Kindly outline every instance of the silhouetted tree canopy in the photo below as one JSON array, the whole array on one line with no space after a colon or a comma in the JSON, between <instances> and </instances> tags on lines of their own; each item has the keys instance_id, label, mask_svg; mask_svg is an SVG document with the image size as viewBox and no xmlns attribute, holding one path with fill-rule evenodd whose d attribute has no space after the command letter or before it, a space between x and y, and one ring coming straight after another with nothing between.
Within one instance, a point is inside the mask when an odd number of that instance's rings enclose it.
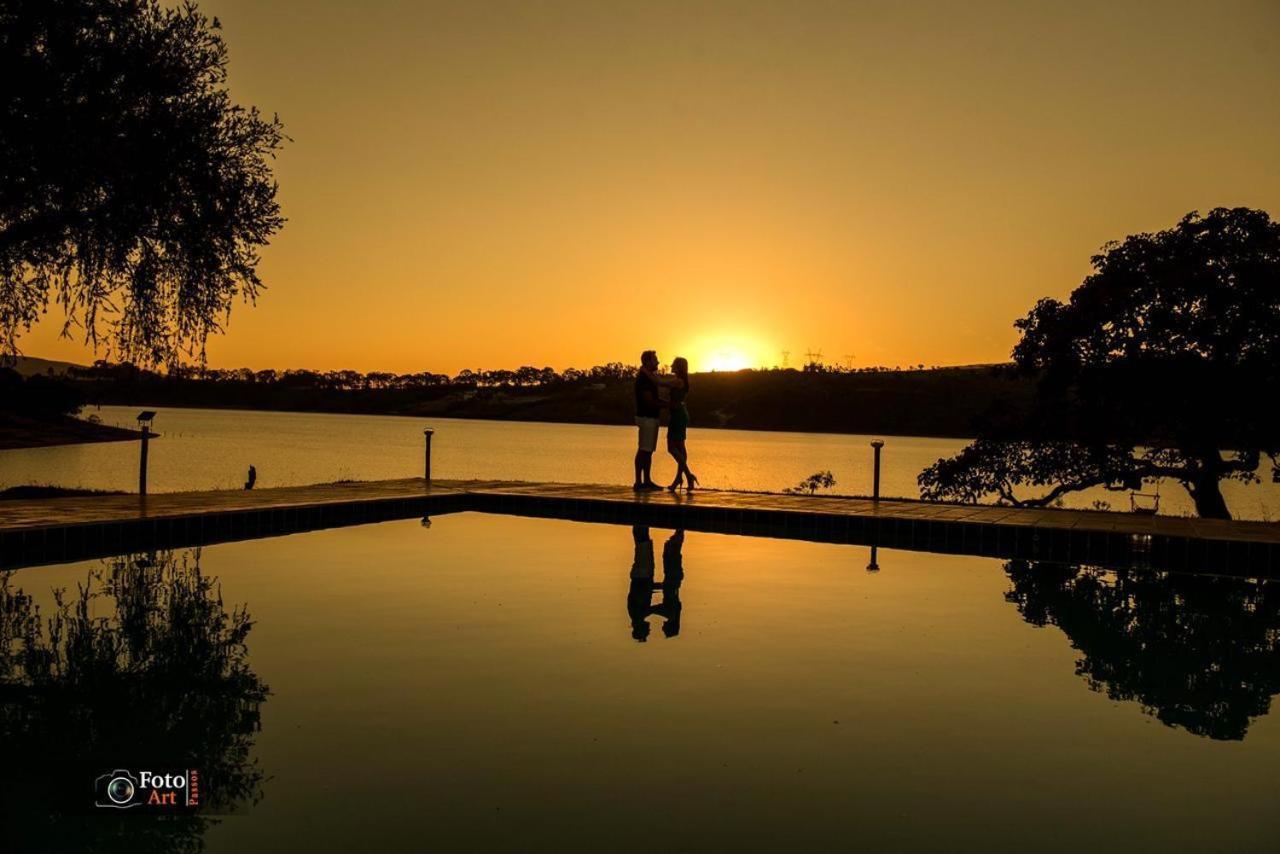
<instances>
[{"instance_id":1,"label":"silhouetted tree canopy","mask_svg":"<svg viewBox=\"0 0 1280 854\"><path fill-rule=\"evenodd\" d=\"M1057 625L1081 655L1075 667L1091 688L1116 700L1135 701L1164 723L1215 739L1243 739L1252 720L1269 712L1272 697L1280 692L1280 584L1275 581L1135 570L1113 572L1099 568L1013 560L1004 567L1013 587L1005 596L1028 622L1038 626Z\"/></svg>"},{"instance_id":2,"label":"silhouetted tree canopy","mask_svg":"<svg viewBox=\"0 0 1280 854\"><path fill-rule=\"evenodd\" d=\"M999 435L986 436L953 459L940 461L919 476L923 496L975 501L988 494L1010 504L1040 505L1066 492L1099 486L1115 489L1136 488L1144 479L1171 478L1186 487L1202 517L1230 518L1219 484L1224 479L1253 482L1262 457L1280 454L1280 422L1274 417L1276 392L1280 390L1280 226L1261 210L1218 208L1205 216L1189 213L1174 228L1107 244L1092 260L1094 271L1065 303L1044 298L1016 325L1023 335L1012 354L1020 371L1038 377L1038 394L1030 424L1017 425L1018 431L1048 438L1065 434L1078 438L1078 447L1041 442L1001 443ZM1051 491L1032 496L1014 494L1017 487L1051 485Z\"/></svg>"},{"instance_id":3,"label":"silhouetted tree canopy","mask_svg":"<svg viewBox=\"0 0 1280 854\"><path fill-rule=\"evenodd\" d=\"M256 271L260 250L283 225L269 162L285 140L279 121L231 102L227 89L227 52L217 20L205 17L191 1L168 9L155 0L0 0L0 295L0 353L15 353L18 339L54 301L66 311L65 333L77 325L96 349L100 342L124 358L152 365L177 362L184 356L203 358L207 336L222 329L237 296L252 301L262 285Z\"/></svg>"}]
</instances>

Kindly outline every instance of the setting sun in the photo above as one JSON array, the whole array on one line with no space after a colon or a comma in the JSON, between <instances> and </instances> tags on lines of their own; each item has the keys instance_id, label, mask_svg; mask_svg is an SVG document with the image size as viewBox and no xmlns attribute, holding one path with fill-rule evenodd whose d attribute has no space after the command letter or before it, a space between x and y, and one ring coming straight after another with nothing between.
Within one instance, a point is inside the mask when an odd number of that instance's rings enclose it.
<instances>
[{"instance_id":1,"label":"setting sun","mask_svg":"<svg viewBox=\"0 0 1280 854\"><path fill-rule=\"evenodd\" d=\"M711 371L735 371L758 366L760 362L755 351L740 344L717 342L712 342L695 349L690 357L690 369L696 372Z\"/></svg>"},{"instance_id":2,"label":"setting sun","mask_svg":"<svg viewBox=\"0 0 1280 854\"><path fill-rule=\"evenodd\" d=\"M706 359L704 369L711 371L734 371L743 369L750 366L746 356L739 352L731 350L723 350L709 355Z\"/></svg>"}]
</instances>

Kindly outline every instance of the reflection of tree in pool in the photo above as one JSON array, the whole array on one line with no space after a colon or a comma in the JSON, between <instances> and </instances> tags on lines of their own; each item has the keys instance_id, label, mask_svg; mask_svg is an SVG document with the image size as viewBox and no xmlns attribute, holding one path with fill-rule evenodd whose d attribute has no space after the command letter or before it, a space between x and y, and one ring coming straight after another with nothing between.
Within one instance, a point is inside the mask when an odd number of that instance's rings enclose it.
<instances>
[{"instance_id":1,"label":"reflection of tree in pool","mask_svg":"<svg viewBox=\"0 0 1280 854\"><path fill-rule=\"evenodd\" d=\"M91 793L92 781L64 779L84 767L135 767L140 763L200 769L203 799L210 810L259 800L263 775L249 755L267 688L248 667L246 639L252 624L244 608L225 609L217 580L201 574L198 552L115 558L91 573L75 595L54 590L52 606L44 613L10 573L0 573L0 741L5 759L0 769L0 816L8 838L46 851L94 849L103 844L124 843L132 850L198 851L209 819L197 816L151 819L119 814L81 817L51 814L50 807L68 791Z\"/></svg>"},{"instance_id":2,"label":"reflection of tree in pool","mask_svg":"<svg viewBox=\"0 0 1280 854\"><path fill-rule=\"evenodd\" d=\"M1252 719L1268 713L1272 696L1280 692L1280 582L1138 570L1110 571L1097 568L1012 560L1004 566L1013 586L1006 595L1027 621L1040 627L1051 623L1062 629L1082 656L1077 662L1077 673L1085 678L1091 688L1117 700L1133 700L1165 724L1215 739L1243 739Z\"/></svg>"}]
</instances>

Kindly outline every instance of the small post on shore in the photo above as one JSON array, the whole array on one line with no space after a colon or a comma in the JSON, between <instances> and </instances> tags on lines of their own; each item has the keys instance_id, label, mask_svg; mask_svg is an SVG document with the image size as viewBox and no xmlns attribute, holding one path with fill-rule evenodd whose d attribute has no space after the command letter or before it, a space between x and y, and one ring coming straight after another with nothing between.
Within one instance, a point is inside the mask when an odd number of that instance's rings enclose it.
<instances>
[{"instance_id":1,"label":"small post on shore","mask_svg":"<svg viewBox=\"0 0 1280 854\"><path fill-rule=\"evenodd\" d=\"M424 428L425 450L424 479L429 483L431 480L431 452L432 438L434 430L430 428Z\"/></svg>"},{"instance_id":2,"label":"small post on shore","mask_svg":"<svg viewBox=\"0 0 1280 854\"><path fill-rule=\"evenodd\" d=\"M139 480L139 494L145 496L147 491L148 441L151 435L150 426L156 414L154 411L142 411L137 417L141 433Z\"/></svg>"},{"instance_id":3,"label":"small post on shore","mask_svg":"<svg viewBox=\"0 0 1280 854\"><path fill-rule=\"evenodd\" d=\"M878 501L880 492L881 451L884 445L883 440L874 440L870 443L874 451L873 476L873 492L872 497L874 501Z\"/></svg>"}]
</instances>

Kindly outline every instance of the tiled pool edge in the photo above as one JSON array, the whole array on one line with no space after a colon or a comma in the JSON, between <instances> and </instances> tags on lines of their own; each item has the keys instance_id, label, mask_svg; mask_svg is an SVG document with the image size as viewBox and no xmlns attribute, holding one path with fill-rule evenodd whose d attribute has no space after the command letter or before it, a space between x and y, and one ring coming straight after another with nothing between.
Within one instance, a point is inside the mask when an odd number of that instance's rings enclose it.
<instances>
[{"instance_id":1,"label":"tiled pool edge","mask_svg":"<svg viewBox=\"0 0 1280 854\"><path fill-rule=\"evenodd\" d=\"M1122 566L1143 565L1162 569L1256 576L1280 576L1280 547L1277 543L1098 529L1054 523L1058 517L1004 513L992 521L832 510L834 499L808 506L787 500L786 506L733 506L733 502L716 503L715 495L697 500L666 498L621 500L604 489L560 485L462 486L424 493L420 480L416 489L381 497L336 498L310 503L222 508L144 517L75 522L0 529L0 569L60 563L137 551L207 545L338 527L467 511L579 521L687 529L697 531L983 556Z\"/></svg>"},{"instance_id":2,"label":"tiled pool edge","mask_svg":"<svg viewBox=\"0 0 1280 854\"><path fill-rule=\"evenodd\" d=\"M54 564L105 557L134 552L209 545L426 516L440 515L470 509L466 504L469 497L465 492L281 507L230 509L190 515L168 516L0 532L0 570Z\"/></svg>"},{"instance_id":3,"label":"tiled pool edge","mask_svg":"<svg viewBox=\"0 0 1280 854\"><path fill-rule=\"evenodd\" d=\"M666 528L737 535L890 548L939 553L1123 567L1138 566L1184 572L1203 572L1247 576L1280 577L1280 549L1269 543L1088 530L1022 524L846 515L781 509L767 510L694 505L628 504L588 498L527 496L516 493L489 492L473 494L477 501L470 509L496 514Z\"/></svg>"}]
</instances>

